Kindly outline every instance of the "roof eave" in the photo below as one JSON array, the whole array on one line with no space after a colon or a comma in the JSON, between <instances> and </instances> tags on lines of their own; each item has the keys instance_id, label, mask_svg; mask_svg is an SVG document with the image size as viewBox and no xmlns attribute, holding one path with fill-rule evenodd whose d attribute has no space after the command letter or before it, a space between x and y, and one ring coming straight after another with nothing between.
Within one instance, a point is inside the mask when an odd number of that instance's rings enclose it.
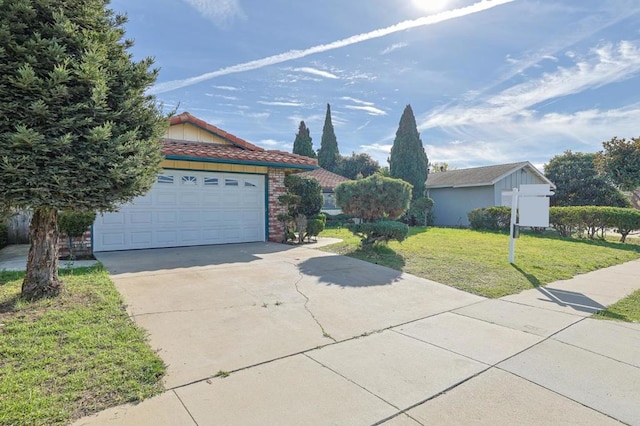
<instances>
[{"instance_id":1,"label":"roof eave","mask_svg":"<svg viewBox=\"0 0 640 426\"><path fill-rule=\"evenodd\" d=\"M234 164L269 167L276 168L296 169L305 170L312 170L318 168L318 166L312 165L306 165L291 163L286 163L263 161L243 160L221 159L209 157L186 156L171 154L167 154L163 156L168 160L189 161L196 161L212 163L229 164Z\"/></svg>"}]
</instances>

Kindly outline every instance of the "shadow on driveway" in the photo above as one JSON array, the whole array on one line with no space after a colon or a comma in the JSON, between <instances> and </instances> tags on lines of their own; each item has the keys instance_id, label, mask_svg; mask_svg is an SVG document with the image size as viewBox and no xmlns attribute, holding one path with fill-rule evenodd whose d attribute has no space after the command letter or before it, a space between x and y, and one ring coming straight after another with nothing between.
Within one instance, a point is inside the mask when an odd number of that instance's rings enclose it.
<instances>
[{"instance_id":1,"label":"shadow on driveway","mask_svg":"<svg viewBox=\"0 0 640 426\"><path fill-rule=\"evenodd\" d=\"M335 285L343 287L367 287L389 285L400 280L402 272L367 262L343 256L326 256L322 257L315 257L304 260L297 266L302 274L311 276L318 277L320 282L329 285Z\"/></svg>"},{"instance_id":2,"label":"shadow on driveway","mask_svg":"<svg viewBox=\"0 0 640 426\"><path fill-rule=\"evenodd\" d=\"M200 246L134 250L95 253L95 256L111 274L118 274L177 269L195 267L239 263L249 263L261 259L260 255L273 254L290 250L294 247L281 244L265 243L246 243Z\"/></svg>"}]
</instances>

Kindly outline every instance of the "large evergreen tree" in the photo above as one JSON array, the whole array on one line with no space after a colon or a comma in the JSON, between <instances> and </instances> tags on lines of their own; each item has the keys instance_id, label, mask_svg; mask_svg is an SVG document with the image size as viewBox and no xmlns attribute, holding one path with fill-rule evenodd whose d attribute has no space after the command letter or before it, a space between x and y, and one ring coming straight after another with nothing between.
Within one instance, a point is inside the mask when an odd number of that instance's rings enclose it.
<instances>
[{"instance_id":1,"label":"large evergreen tree","mask_svg":"<svg viewBox=\"0 0 640 426\"><path fill-rule=\"evenodd\" d=\"M340 157L337 140L332 123L330 106L328 103L327 106L326 115L323 130L320 149L318 151L318 162L321 167L334 173L338 173L339 161Z\"/></svg>"},{"instance_id":2,"label":"large evergreen tree","mask_svg":"<svg viewBox=\"0 0 640 426\"><path fill-rule=\"evenodd\" d=\"M316 154L313 148L312 143L312 139L310 136L310 131L305 124L304 121L301 121L299 127L298 133L296 135L294 142L293 149L293 153L296 154L312 158L316 158Z\"/></svg>"},{"instance_id":3,"label":"large evergreen tree","mask_svg":"<svg viewBox=\"0 0 640 426\"><path fill-rule=\"evenodd\" d=\"M148 191L154 181L162 159L160 141L167 124L153 97L144 94L157 78L157 70L150 70L153 61L148 58L135 63L128 51L133 42L124 39L126 18L107 9L109 0L0 0L0 189L0 205L33 209L30 233L31 244L22 291L23 295L32 298L56 294L61 288L58 272L58 231L57 216L59 210L108 211Z\"/></svg>"},{"instance_id":4,"label":"large evergreen tree","mask_svg":"<svg viewBox=\"0 0 640 426\"><path fill-rule=\"evenodd\" d=\"M424 196L425 184L428 173L428 159L418 132L415 118L411 106L407 105L403 112L391 151L389 161L390 177L399 178L413 185L413 198L416 199Z\"/></svg>"}]
</instances>

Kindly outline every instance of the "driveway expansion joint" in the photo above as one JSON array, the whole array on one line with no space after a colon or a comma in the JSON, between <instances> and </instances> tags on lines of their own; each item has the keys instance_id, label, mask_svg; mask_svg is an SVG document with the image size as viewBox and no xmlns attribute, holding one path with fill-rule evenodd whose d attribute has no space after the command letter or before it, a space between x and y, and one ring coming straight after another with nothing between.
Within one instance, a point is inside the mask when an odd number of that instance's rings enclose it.
<instances>
[{"instance_id":1,"label":"driveway expansion joint","mask_svg":"<svg viewBox=\"0 0 640 426\"><path fill-rule=\"evenodd\" d=\"M351 383L385 403L396 409L401 410L398 406L386 400L382 397L364 387L358 383L335 370L310 356L305 352L303 355L314 362L318 364L322 367L341 377L345 380Z\"/></svg>"},{"instance_id":2,"label":"driveway expansion joint","mask_svg":"<svg viewBox=\"0 0 640 426\"><path fill-rule=\"evenodd\" d=\"M178 400L185 410L189 416L192 420L194 425L198 426L198 424L196 420L183 401L175 390L176 389L173 389L169 391L172 392Z\"/></svg>"}]
</instances>

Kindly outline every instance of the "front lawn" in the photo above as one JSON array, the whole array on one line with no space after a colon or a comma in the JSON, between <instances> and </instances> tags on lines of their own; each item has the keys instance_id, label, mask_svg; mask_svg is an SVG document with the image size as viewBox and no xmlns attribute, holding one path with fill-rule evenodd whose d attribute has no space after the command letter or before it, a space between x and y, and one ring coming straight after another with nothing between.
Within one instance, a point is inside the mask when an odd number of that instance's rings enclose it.
<instances>
[{"instance_id":1,"label":"front lawn","mask_svg":"<svg viewBox=\"0 0 640 426\"><path fill-rule=\"evenodd\" d=\"M19 296L23 273L0 271L0 425L51 424L67 424L72 420L121 403L138 401L162 392L161 379L165 372L165 365L146 343L145 332L134 325L125 312L122 300L106 272L100 266L91 268L79 268L60 274L66 285L59 297L31 302L24 301Z\"/></svg>"},{"instance_id":2,"label":"front lawn","mask_svg":"<svg viewBox=\"0 0 640 426\"><path fill-rule=\"evenodd\" d=\"M486 297L496 298L562 279L568 279L576 275L640 258L640 246L636 241L625 244L595 240L570 239L557 237L523 234L516 241L515 266L508 263L509 235L502 233L482 232L465 229L416 227L410 229L409 237L403 243L391 242L388 247L378 246L368 250L359 249L359 239L345 229L326 229L320 236L342 238L343 242L322 248L323 250L346 255L386 266Z\"/></svg>"},{"instance_id":3,"label":"front lawn","mask_svg":"<svg viewBox=\"0 0 640 426\"><path fill-rule=\"evenodd\" d=\"M604 310L593 316L594 318L601 319L610 319L629 322L640 322L640 289L632 293L632 294L608 307Z\"/></svg>"}]
</instances>

